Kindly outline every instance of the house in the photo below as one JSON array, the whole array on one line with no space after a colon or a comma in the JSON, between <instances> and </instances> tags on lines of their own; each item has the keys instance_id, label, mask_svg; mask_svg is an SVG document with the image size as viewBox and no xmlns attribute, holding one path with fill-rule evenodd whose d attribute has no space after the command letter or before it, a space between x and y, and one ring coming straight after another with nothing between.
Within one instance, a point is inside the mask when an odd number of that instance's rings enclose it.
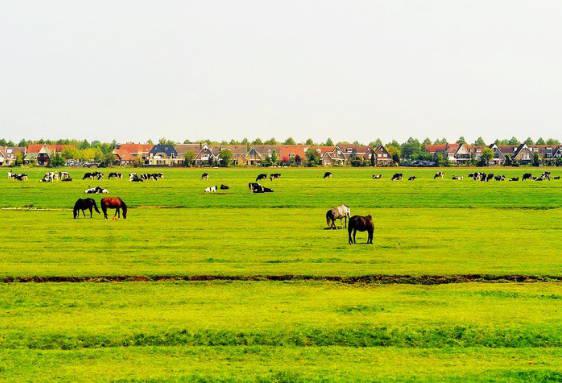
<instances>
[{"instance_id":1,"label":"house","mask_svg":"<svg viewBox=\"0 0 562 383\"><path fill-rule=\"evenodd\" d=\"M184 156L179 156L176 150L174 145L166 144L159 144L153 146L150 150L148 156L145 160L145 165L156 166L180 166L184 164Z\"/></svg>"},{"instance_id":2,"label":"house","mask_svg":"<svg viewBox=\"0 0 562 383\"><path fill-rule=\"evenodd\" d=\"M327 166L343 166L346 162L346 157L340 148L337 146L332 147L328 146L319 146L315 147L311 147L306 150L311 149L316 150L320 154L321 158L322 165Z\"/></svg>"},{"instance_id":3,"label":"house","mask_svg":"<svg viewBox=\"0 0 562 383\"><path fill-rule=\"evenodd\" d=\"M427 145L423 149L432 156L433 160L437 161L441 155L441 159L456 164L457 160L456 155L461 145L456 143L453 144L447 143L443 144L439 144ZM466 161L466 157L461 157L461 163ZM465 149L463 149L462 156L466 156Z\"/></svg>"},{"instance_id":4,"label":"house","mask_svg":"<svg viewBox=\"0 0 562 383\"><path fill-rule=\"evenodd\" d=\"M206 144L203 144L200 150L196 155L194 161L194 165L200 166L213 165L219 161L220 147L212 147Z\"/></svg>"},{"instance_id":5,"label":"house","mask_svg":"<svg viewBox=\"0 0 562 383\"><path fill-rule=\"evenodd\" d=\"M379 145L372 149L372 152L375 158L375 166L392 166L394 162L391 155L383 145Z\"/></svg>"},{"instance_id":6,"label":"house","mask_svg":"<svg viewBox=\"0 0 562 383\"><path fill-rule=\"evenodd\" d=\"M278 159L280 152L279 145L251 145L246 156L247 164L250 165L259 165L263 161L269 158L272 158L274 152Z\"/></svg>"},{"instance_id":7,"label":"house","mask_svg":"<svg viewBox=\"0 0 562 383\"><path fill-rule=\"evenodd\" d=\"M556 159L555 155L559 149L559 145L531 145L529 147L533 153L538 153L540 159L543 163L548 164L554 162Z\"/></svg>"},{"instance_id":8,"label":"house","mask_svg":"<svg viewBox=\"0 0 562 383\"><path fill-rule=\"evenodd\" d=\"M186 156L187 153L191 153L192 161L194 161L194 160L197 155L201 150L203 146L203 144L199 143L194 143L192 144L178 144L174 145L174 148L177 154L177 158L183 160L182 164L185 164L185 160Z\"/></svg>"},{"instance_id":9,"label":"house","mask_svg":"<svg viewBox=\"0 0 562 383\"><path fill-rule=\"evenodd\" d=\"M281 163L285 165L293 165L300 166L306 158L306 145L282 145L278 147L279 151L279 158Z\"/></svg>"},{"instance_id":10,"label":"house","mask_svg":"<svg viewBox=\"0 0 562 383\"><path fill-rule=\"evenodd\" d=\"M118 145L113 151L114 159L118 164L123 165L144 164L149 155L150 150L153 148L154 144L141 144L127 143Z\"/></svg>"},{"instance_id":11,"label":"house","mask_svg":"<svg viewBox=\"0 0 562 383\"><path fill-rule=\"evenodd\" d=\"M511 161L521 164L531 164L533 160L534 155L531 149L527 145L523 143L518 145L500 145L499 148L506 158L506 162L508 156Z\"/></svg>"},{"instance_id":12,"label":"house","mask_svg":"<svg viewBox=\"0 0 562 383\"><path fill-rule=\"evenodd\" d=\"M248 145L243 144L237 145L223 145L220 147L220 151L227 150L232 154L231 163L236 166L243 166L247 164Z\"/></svg>"},{"instance_id":13,"label":"house","mask_svg":"<svg viewBox=\"0 0 562 383\"><path fill-rule=\"evenodd\" d=\"M50 161L54 156L59 155L66 149L75 149L74 145L50 144L29 144L25 151L25 155L24 162L29 164L30 163L34 163L40 166L44 166L48 165Z\"/></svg>"},{"instance_id":14,"label":"house","mask_svg":"<svg viewBox=\"0 0 562 383\"><path fill-rule=\"evenodd\" d=\"M336 146L343 156L345 160L345 164L351 165L355 161L363 162L370 161L372 151L369 146L354 144L342 144L344 143L336 145Z\"/></svg>"},{"instance_id":15,"label":"house","mask_svg":"<svg viewBox=\"0 0 562 383\"><path fill-rule=\"evenodd\" d=\"M18 154L21 154L22 161L25 156L26 151L26 147L0 147L0 166L15 166Z\"/></svg>"},{"instance_id":16,"label":"house","mask_svg":"<svg viewBox=\"0 0 562 383\"><path fill-rule=\"evenodd\" d=\"M500 147L494 143L488 146L493 152L493 156L492 160L489 161L489 164L494 165L501 165L505 164L506 158ZM479 160L481 156L475 156L475 159Z\"/></svg>"}]
</instances>

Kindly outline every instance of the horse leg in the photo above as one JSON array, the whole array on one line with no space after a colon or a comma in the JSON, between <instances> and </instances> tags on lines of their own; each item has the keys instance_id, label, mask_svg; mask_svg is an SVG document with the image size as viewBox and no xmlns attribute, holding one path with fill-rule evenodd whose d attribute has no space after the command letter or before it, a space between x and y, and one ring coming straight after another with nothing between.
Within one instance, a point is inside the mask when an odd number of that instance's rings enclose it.
<instances>
[{"instance_id":1,"label":"horse leg","mask_svg":"<svg viewBox=\"0 0 562 383\"><path fill-rule=\"evenodd\" d=\"M352 242L352 229L350 228L348 228L348 242L351 246Z\"/></svg>"},{"instance_id":2,"label":"horse leg","mask_svg":"<svg viewBox=\"0 0 562 383\"><path fill-rule=\"evenodd\" d=\"M353 243L356 244L356 234L357 230L358 229L354 228L353 233Z\"/></svg>"},{"instance_id":3,"label":"horse leg","mask_svg":"<svg viewBox=\"0 0 562 383\"><path fill-rule=\"evenodd\" d=\"M372 244L373 242L373 230L369 230L368 233L368 237L367 244Z\"/></svg>"},{"instance_id":4,"label":"horse leg","mask_svg":"<svg viewBox=\"0 0 562 383\"><path fill-rule=\"evenodd\" d=\"M90 218L93 218L93 210L91 206L89 208L90 214Z\"/></svg>"},{"instance_id":5,"label":"horse leg","mask_svg":"<svg viewBox=\"0 0 562 383\"><path fill-rule=\"evenodd\" d=\"M104 215L104 218L107 219L108 219L107 211L107 207L103 204L102 205L102 211Z\"/></svg>"}]
</instances>

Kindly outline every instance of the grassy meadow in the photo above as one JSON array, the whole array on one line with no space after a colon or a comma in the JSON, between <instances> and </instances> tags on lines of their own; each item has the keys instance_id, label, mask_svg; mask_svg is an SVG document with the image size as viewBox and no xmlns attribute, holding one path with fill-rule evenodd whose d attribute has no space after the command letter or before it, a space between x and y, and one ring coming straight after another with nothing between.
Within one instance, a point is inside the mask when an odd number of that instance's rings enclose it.
<instances>
[{"instance_id":1,"label":"grassy meadow","mask_svg":"<svg viewBox=\"0 0 562 383\"><path fill-rule=\"evenodd\" d=\"M0 218L3 224L0 264L0 324L0 381L275 381L279 382L332 381L557 382L562 380L562 237L562 181L476 182L465 178L470 172L482 169L444 168L445 179L433 180L436 169L335 168L333 179L321 179L325 169L111 169L125 173L124 180L81 180L84 169L69 169L74 182L45 184L38 181L47 169L25 168L30 181L18 182L0 176ZM389 276L444 276L474 274L500 276L528 275L551 281L531 283L461 283L432 285L412 284L340 283L321 279L334 277ZM123 198L130 208L127 220L104 220L102 215L74 220L71 210L76 198L85 198L84 189L98 185ZM350 206L352 214L373 215L376 229L374 245L365 245L366 234L358 233L358 245L348 246L346 230L326 230L325 210L342 202ZM6 283L14 278L103 277L140 277L138 282ZM252 194L247 186L260 172L282 172L282 179L264 182L274 193ZM178 276L258 279L254 281L233 280L141 282L143 276ZM554 176L562 175L562 168L492 168L484 170L511 177L550 170ZM132 184L125 177L130 172L164 172L164 180ZM418 177L415 181L390 182L395 171ZM276 276L313 276L317 280L272 281ZM217 193L203 193L206 186L226 184L231 189ZM203 170L210 173L209 181L199 179ZM370 179L376 172L384 174L381 180ZM466 176L462 181L452 181L451 176Z\"/></svg>"}]
</instances>

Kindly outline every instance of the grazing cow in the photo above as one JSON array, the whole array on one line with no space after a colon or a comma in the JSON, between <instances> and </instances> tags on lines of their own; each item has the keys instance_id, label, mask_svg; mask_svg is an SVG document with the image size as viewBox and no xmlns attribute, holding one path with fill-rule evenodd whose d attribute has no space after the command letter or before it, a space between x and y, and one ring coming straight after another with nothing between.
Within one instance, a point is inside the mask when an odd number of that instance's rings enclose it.
<instances>
[{"instance_id":1,"label":"grazing cow","mask_svg":"<svg viewBox=\"0 0 562 383\"><path fill-rule=\"evenodd\" d=\"M18 181L26 181L28 180L28 176L27 175L22 173L23 174L14 174L13 173L12 178Z\"/></svg>"},{"instance_id":2,"label":"grazing cow","mask_svg":"<svg viewBox=\"0 0 562 383\"><path fill-rule=\"evenodd\" d=\"M256 181L254 182L257 182L263 179L267 179L267 174L261 173L263 174L259 174L256 178Z\"/></svg>"},{"instance_id":3,"label":"grazing cow","mask_svg":"<svg viewBox=\"0 0 562 383\"><path fill-rule=\"evenodd\" d=\"M440 178L443 179L444 177L444 172L440 171L438 172L434 175L434 179Z\"/></svg>"},{"instance_id":4,"label":"grazing cow","mask_svg":"<svg viewBox=\"0 0 562 383\"><path fill-rule=\"evenodd\" d=\"M350 245L356 243L356 231L367 231L368 235L367 244L373 244L374 226L373 221L371 215L366 216L354 216L349 219L348 232L348 241Z\"/></svg>"},{"instance_id":5,"label":"grazing cow","mask_svg":"<svg viewBox=\"0 0 562 383\"><path fill-rule=\"evenodd\" d=\"M489 173L491 174L488 174L486 178L486 182L488 182L494 178L494 174L493 173Z\"/></svg>"},{"instance_id":6,"label":"grazing cow","mask_svg":"<svg viewBox=\"0 0 562 383\"><path fill-rule=\"evenodd\" d=\"M519 177L513 177L508 180L513 182L514 181L519 181Z\"/></svg>"},{"instance_id":7,"label":"grazing cow","mask_svg":"<svg viewBox=\"0 0 562 383\"><path fill-rule=\"evenodd\" d=\"M122 179L122 173L115 172L111 172L110 174L109 172L108 179L116 178L119 179Z\"/></svg>"},{"instance_id":8,"label":"grazing cow","mask_svg":"<svg viewBox=\"0 0 562 383\"><path fill-rule=\"evenodd\" d=\"M524 175L523 173L522 181L525 181L529 179L532 179L532 174L530 173L525 173Z\"/></svg>"},{"instance_id":9,"label":"grazing cow","mask_svg":"<svg viewBox=\"0 0 562 383\"><path fill-rule=\"evenodd\" d=\"M494 179L497 181L505 181L505 178L507 178L503 175L499 176L495 176Z\"/></svg>"},{"instance_id":10,"label":"grazing cow","mask_svg":"<svg viewBox=\"0 0 562 383\"><path fill-rule=\"evenodd\" d=\"M103 174L101 172L95 171L97 172L86 172L83 177L83 179L100 180L103 178Z\"/></svg>"},{"instance_id":11,"label":"grazing cow","mask_svg":"<svg viewBox=\"0 0 562 383\"><path fill-rule=\"evenodd\" d=\"M384 176L381 174L374 174L373 176L372 174L372 179L380 179Z\"/></svg>"},{"instance_id":12,"label":"grazing cow","mask_svg":"<svg viewBox=\"0 0 562 383\"><path fill-rule=\"evenodd\" d=\"M463 176L454 176L453 175L452 180L463 180Z\"/></svg>"},{"instance_id":13,"label":"grazing cow","mask_svg":"<svg viewBox=\"0 0 562 383\"><path fill-rule=\"evenodd\" d=\"M344 219L344 229L347 225L347 221L350 217L350 208L347 206L342 204L342 205L335 207L331 209L326 212L326 222L330 229L337 229L335 222L336 219L340 220Z\"/></svg>"},{"instance_id":14,"label":"grazing cow","mask_svg":"<svg viewBox=\"0 0 562 383\"><path fill-rule=\"evenodd\" d=\"M203 190L207 193L213 192L217 192L217 188L218 189L216 185L215 186L211 186L204 189L206 190Z\"/></svg>"},{"instance_id":15,"label":"grazing cow","mask_svg":"<svg viewBox=\"0 0 562 383\"><path fill-rule=\"evenodd\" d=\"M560 176L554 176L553 179L556 180L560 180Z\"/></svg>"},{"instance_id":16,"label":"grazing cow","mask_svg":"<svg viewBox=\"0 0 562 383\"><path fill-rule=\"evenodd\" d=\"M330 178L334 175L333 174L332 172L325 172L323 178L323 179Z\"/></svg>"},{"instance_id":17,"label":"grazing cow","mask_svg":"<svg viewBox=\"0 0 562 383\"><path fill-rule=\"evenodd\" d=\"M274 179L278 179L282 176L281 175L280 173L273 173L271 174L270 175L270 181L273 181Z\"/></svg>"},{"instance_id":18,"label":"grazing cow","mask_svg":"<svg viewBox=\"0 0 562 383\"><path fill-rule=\"evenodd\" d=\"M222 190L228 190L229 188L229 186L222 184L220 186L221 191Z\"/></svg>"},{"instance_id":19,"label":"grazing cow","mask_svg":"<svg viewBox=\"0 0 562 383\"><path fill-rule=\"evenodd\" d=\"M416 178L416 176L410 176L408 179L408 181L414 181Z\"/></svg>"},{"instance_id":20,"label":"grazing cow","mask_svg":"<svg viewBox=\"0 0 562 383\"><path fill-rule=\"evenodd\" d=\"M204 172L201 176L201 180L208 180L209 174L205 172L205 174Z\"/></svg>"},{"instance_id":21,"label":"grazing cow","mask_svg":"<svg viewBox=\"0 0 562 383\"><path fill-rule=\"evenodd\" d=\"M135 173L130 173L129 176L129 181L132 182L144 182L144 179L139 176Z\"/></svg>"},{"instance_id":22,"label":"grazing cow","mask_svg":"<svg viewBox=\"0 0 562 383\"><path fill-rule=\"evenodd\" d=\"M549 181L551 180L550 175L551 177L551 173L550 171L546 171L540 176L544 178L542 179L545 179Z\"/></svg>"},{"instance_id":23,"label":"grazing cow","mask_svg":"<svg viewBox=\"0 0 562 383\"><path fill-rule=\"evenodd\" d=\"M102 188L99 186L91 188L85 190L85 193L88 194L107 194L110 192L106 189Z\"/></svg>"},{"instance_id":24,"label":"grazing cow","mask_svg":"<svg viewBox=\"0 0 562 383\"><path fill-rule=\"evenodd\" d=\"M403 174L401 173L397 173L392 176L391 181L400 180L402 180L403 176Z\"/></svg>"}]
</instances>

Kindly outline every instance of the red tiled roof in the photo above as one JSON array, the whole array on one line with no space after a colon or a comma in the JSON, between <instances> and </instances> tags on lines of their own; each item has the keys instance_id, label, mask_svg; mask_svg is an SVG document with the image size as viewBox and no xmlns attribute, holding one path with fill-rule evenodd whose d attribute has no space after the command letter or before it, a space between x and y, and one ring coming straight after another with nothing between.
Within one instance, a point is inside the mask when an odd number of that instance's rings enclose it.
<instances>
[{"instance_id":1,"label":"red tiled roof","mask_svg":"<svg viewBox=\"0 0 562 383\"><path fill-rule=\"evenodd\" d=\"M436 144L432 145L426 145L425 147L425 151L429 153L441 152L446 150L448 144Z\"/></svg>"},{"instance_id":2,"label":"red tiled roof","mask_svg":"<svg viewBox=\"0 0 562 383\"><path fill-rule=\"evenodd\" d=\"M123 161L131 161L138 157L139 154L147 153L151 150L154 145L152 144L121 144L118 148L114 149L113 153L119 157Z\"/></svg>"},{"instance_id":3,"label":"red tiled roof","mask_svg":"<svg viewBox=\"0 0 562 383\"><path fill-rule=\"evenodd\" d=\"M44 147L46 148L51 152L60 152L67 148L74 148L74 145L52 144L30 144L27 148L27 153L39 153Z\"/></svg>"}]
</instances>

